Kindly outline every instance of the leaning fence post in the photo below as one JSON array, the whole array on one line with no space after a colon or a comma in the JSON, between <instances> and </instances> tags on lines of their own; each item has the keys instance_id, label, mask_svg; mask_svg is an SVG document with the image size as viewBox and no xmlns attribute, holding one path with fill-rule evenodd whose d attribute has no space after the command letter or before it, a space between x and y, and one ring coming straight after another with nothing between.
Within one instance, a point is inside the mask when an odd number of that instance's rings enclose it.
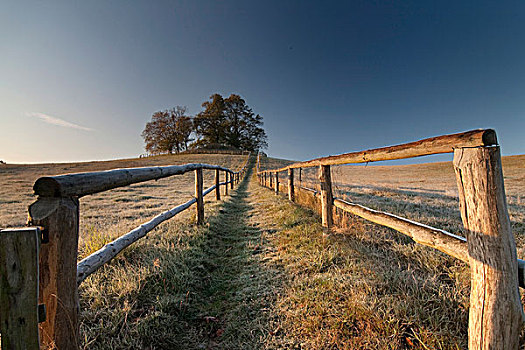
<instances>
[{"instance_id":1,"label":"leaning fence post","mask_svg":"<svg viewBox=\"0 0 525 350\"><path fill-rule=\"evenodd\" d=\"M279 175L278 171L276 172L275 173L275 194L278 195L279 193L279 178L278 173Z\"/></svg>"},{"instance_id":2,"label":"leaning fence post","mask_svg":"<svg viewBox=\"0 0 525 350\"><path fill-rule=\"evenodd\" d=\"M218 202L221 198L220 193L220 173L219 169L215 169L215 189L216 199Z\"/></svg>"},{"instance_id":3,"label":"leaning fence post","mask_svg":"<svg viewBox=\"0 0 525 350\"><path fill-rule=\"evenodd\" d=\"M203 168L199 168L195 170L195 187L196 207L197 221L197 225L201 225L204 221L204 211L203 188Z\"/></svg>"},{"instance_id":4,"label":"leaning fence post","mask_svg":"<svg viewBox=\"0 0 525 350\"><path fill-rule=\"evenodd\" d=\"M40 196L37 201L29 206L30 225L43 227L43 233L44 239L40 247L39 266L39 302L45 304L46 310L46 321L41 324L41 342L44 348L56 347L58 349L76 349L79 345L78 335L79 329L78 316L77 263L79 220L79 202L77 197L44 197Z\"/></svg>"},{"instance_id":5,"label":"leaning fence post","mask_svg":"<svg viewBox=\"0 0 525 350\"><path fill-rule=\"evenodd\" d=\"M293 168L289 168L288 171L288 199L293 202L295 200L294 185L294 172Z\"/></svg>"},{"instance_id":6,"label":"leaning fence post","mask_svg":"<svg viewBox=\"0 0 525 350\"><path fill-rule=\"evenodd\" d=\"M319 165L319 176L321 192L321 203L322 223L323 227L329 228L332 227L333 223L332 209L333 199L331 180L330 167L329 165Z\"/></svg>"},{"instance_id":7,"label":"leaning fence post","mask_svg":"<svg viewBox=\"0 0 525 350\"><path fill-rule=\"evenodd\" d=\"M1 344L2 349L39 349L38 314L38 284L39 280L38 269L40 230L36 228L26 228L24 229L7 229L0 232L0 322Z\"/></svg>"},{"instance_id":8,"label":"leaning fence post","mask_svg":"<svg viewBox=\"0 0 525 350\"><path fill-rule=\"evenodd\" d=\"M471 280L469 319L469 349L518 349L520 332L523 322L523 312L518 289L517 253L507 210L499 146L491 147L462 148L454 150L454 165L459 193L461 217L467 233Z\"/></svg>"}]
</instances>

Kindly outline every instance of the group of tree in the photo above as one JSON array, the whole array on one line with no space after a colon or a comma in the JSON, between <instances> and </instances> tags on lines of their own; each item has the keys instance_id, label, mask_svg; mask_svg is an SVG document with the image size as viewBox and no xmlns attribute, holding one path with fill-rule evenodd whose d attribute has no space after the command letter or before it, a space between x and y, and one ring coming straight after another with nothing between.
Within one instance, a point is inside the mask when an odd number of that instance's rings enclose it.
<instances>
[{"instance_id":1,"label":"group of tree","mask_svg":"<svg viewBox=\"0 0 525 350\"><path fill-rule=\"evenodd\" d=\"M263 123L262 116L254 114L252 110L241 96L232 93L228 98L224 98L219 94L215 94L202 104L203 110L194 117L187 115L187 108L179 106L174 108L154 113L150 122L147 123L142 135L146 144L145 148L148 153L152 154L180 152L192 148L222 148L254 151L265 148L267 144L267 135L262 127Z\"/></svg>"}]
</instances>

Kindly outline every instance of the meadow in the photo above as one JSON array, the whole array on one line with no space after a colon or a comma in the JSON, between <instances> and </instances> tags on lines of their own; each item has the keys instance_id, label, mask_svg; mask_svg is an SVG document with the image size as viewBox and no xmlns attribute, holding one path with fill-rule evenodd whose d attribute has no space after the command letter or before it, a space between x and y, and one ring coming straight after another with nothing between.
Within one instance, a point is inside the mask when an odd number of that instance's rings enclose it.
<instances>
[{"instance_id":1,"label":"meadow","mask_svg":"<svg viewBox=\"0 0 525 350\"><path fill-rule=\"evenodd\" d=\"M194 196L194 174L190 172L182 175L132 185L81 198L80 203L80 258L97 249L102 245L120 235L125 233L163 211L185 202ZM98 171L120 168L173 165L191 163L202 163L215 164L235 169L241 167L247 156L239 155L198 154L183 154L179 155L164 155L140 158L93 162L36 164L8 164L0 165L0 227L4 228L25 226L27 221L27 207L36 200L32 190L33 183L40 177L71 173ZM205 189L214 184L214 171L203 171ZM185 212L175 218L187 218L189 213Z\"/></svg>"},{"instance_id":2,"label":"meadow","mask_svg":"<svg viewBox=\"0 0 525 350\"><path fill-rule=\"evenodd\" d=\"M466 349L469 299L469 270L466 264L430 248L414 243L411 239L390 229L353 217L344 226L328 232L322 228L316 211L293 203L258 185L254 177L249 177L219 203L211 194L206 201L206 224L200 227L194 226L194 210L188 210L160 226L85 280L79 288L81 313L80 347L84 349L178 349ZM450 162L424 164L391 166L376 165L331 167L335 195L373 208L390 212L462 235L454 173ZM193 174L157 180L81 198L81 257L160 212L193 197ZM218 164L232 168L239 168L247 156L211 155L179 155L90 163L24 165L1 165L0 170L0 227L24 226L27 207L33 200L31 186L38 176L126 167L177 164L196 162ZM525 156L503 157L503 168L510 215L520 258L525 256L524 224L525 206L522 190L525 186ZM303 170L301 186L318 188L316 169ZM262 157L262 168L276 168L291 163L285 160ZM205 170L205 188L212 184L213 172ZM308 193L298 191L298 201L307 201Z\"/></svg>"}]
</instances>

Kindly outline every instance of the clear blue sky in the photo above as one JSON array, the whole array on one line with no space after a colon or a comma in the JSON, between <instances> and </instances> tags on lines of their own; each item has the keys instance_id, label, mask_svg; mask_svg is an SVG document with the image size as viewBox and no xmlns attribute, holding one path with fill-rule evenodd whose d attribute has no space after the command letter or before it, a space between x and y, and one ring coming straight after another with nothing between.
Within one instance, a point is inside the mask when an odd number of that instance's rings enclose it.
<instances>
[{"instance_id":1,"label":"clear blue sky","mask_svg":"<svg viewBox=\"0 0 525 350\"><path fill-rule=\"evenodd\" d=\"M263 115L269 140L268 153L274 156L300 160L319 156L394 144L442 134L489 127L496 129L504 154L523 154L525 148L525 1L294 1L44 1L32 2L8 0L0 2L0 158L10 162L35 162L89 160L133 157L144 152L140 134L153 112L178 105L187 105L191 114L199 113L201 103L214 93L242 95L255 112Z\"/></svg>"}]
</instances>

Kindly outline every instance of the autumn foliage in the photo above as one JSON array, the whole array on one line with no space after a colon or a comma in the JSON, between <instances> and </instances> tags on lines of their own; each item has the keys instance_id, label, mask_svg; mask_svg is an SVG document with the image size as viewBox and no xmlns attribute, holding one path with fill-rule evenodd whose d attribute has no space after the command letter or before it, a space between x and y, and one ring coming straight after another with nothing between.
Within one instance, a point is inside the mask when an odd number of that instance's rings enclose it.
<instances>
[{"instance_id":1,"label":"autumn foliage","mask_svg":"<svg viewBox=\"0 0 525 350\"><path fill-rule=\"evenodd\" d=\"M192 148L231 148L249 151L259 150L267 146L267 135L262 127L263 123L262 116L254 114L252 110L241 96L234 94L225 99L219 94L215 94L202 104L203 110L194 117L187 116L187 108L179 106L175 108L154 113L150 122L147 123L142 135L146 144L144 149L151 154L180 152Z\"/></svg>"}]
</instances>

